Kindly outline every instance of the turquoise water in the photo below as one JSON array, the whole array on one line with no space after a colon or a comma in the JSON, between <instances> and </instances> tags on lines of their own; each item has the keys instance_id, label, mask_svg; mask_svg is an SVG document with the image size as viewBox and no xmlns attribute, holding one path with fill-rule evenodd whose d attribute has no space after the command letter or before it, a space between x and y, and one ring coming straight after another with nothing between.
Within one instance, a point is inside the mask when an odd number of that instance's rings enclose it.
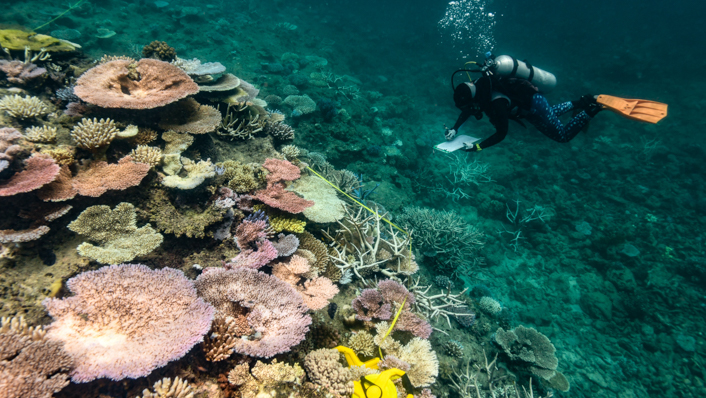
<instances>
[{"instance_id":1,"label":"turquoise water","mask_svg":"<svg viewBox=\"0 0 706 398\"><path fill-rule=\"evenodd\" d=\"M434 321L431 342L440 359L439 377L430 389L437 396L462 397L452 383L453 370L482 360L484 353L500 352L497 362L525 387L532 376L536 395L546 396L551 387L497 349L495 331L523 326L536 328L555 345L558 367L572 385L569 392L553 391L561 397L705 397L703 328L706 261L703 244L706 209L703 121L703 26L699 4L654 2L559 2L464 1L366 2L211 1L207 2L85 2L36 32L63 38L83 47L72 57L53 56L60 66L77 65L81 73L104 54L140 57L144 46L155 40L168 42L180 58L222 63L228 71L253 84L273 110L281 111L295 131L294 146L322 154L335 167L363 175L364 189L376 189L368 198L384 207L394 223L412 206L452 212L454 218L484 234L482 248L450 239L438 245L470 248L450 262L412 240L421 275L430 284L440 273L452 278L455 294L467 287L467 300L478 316L471 329ZM467 61L481 61L486 50L521 58L556 75L559 85L546 97L553 105L589 93L648 99L669 104L669 117L655 125L628 120L607 111L599 113L586 130L567 144L555 143L534 129L512 123L506 140L479 153L440 154L431 148L444 140L444 126L452 126L459 114L451 98L450 75ZM39 241L18 245L13 259L2 261L0 316L25 315L32 326L51 322L40 303L56 280L64 284L57 297L71 296L64 283L69 277L101 266L75 254L79 239L65 226L88 206L133 202L138 208L138 225L155 221L148 216L157 171L137 188L96 198L81 196L71 202L73 210ZM148 376L124 384L103 379L86 384L71 384L54 396L133 396L162 377L183 376L195 385L228 373L234 363L210 363L196 347L187 356ZM178 237L166 232L160 252L134 260L151 266L182 268L192 280L197 275L190 265L201 260L212 266L235 255L207 238ZM8 2L0 18L1 29L34 29L67 10L68 4L34 1ZM188 154L192 158L263 163L264 149L223 139L209 144L202 135ZM16 220L18 211L42 204L31 194L1 199L4 230L30 227ZM270 96L285 98L290 84L319 104L315 112L298 117L293 109L266 99ZM201 212L213 193L205 189L169 194L179 208ZM61 107L53 92L76 79L70 72L62 79L25 90ZM461 133L485 137L495 132L487 117L467 122ZM480 296L490 296L502 305L502 312L490 315L479 309ZM334 299L341 308L364 286L355 281ZM110 147L106 159L112 164L131 150L123 141ZM325 316L324 310L316 312L315 321L331 324L343 337L351 333L346 326ZM462 358L448 355L443 347L452 338L464 346ZM54 251L58 265L42 266L37 253ZM75 121L62 120L59 143L68 144L69 129ZM310 347L278 357L290 363L300 361ZM29 124L3 115L2 127L27 128ZM321 239L321 230L336 226L309 223L306 229ZM319 67L306 66L304 56L322 57L327 63ZM98 154L77 153L74 174L85 159L98 159ZM424 235L425 224L416 224L415 234ZM121 121L139 120L127 111ZM312 77L311 73L327 74L329 80ZM458 179L462 170L474 177ZM335 110L327 114L326 102Z\"/></svg>"}]
</instances>

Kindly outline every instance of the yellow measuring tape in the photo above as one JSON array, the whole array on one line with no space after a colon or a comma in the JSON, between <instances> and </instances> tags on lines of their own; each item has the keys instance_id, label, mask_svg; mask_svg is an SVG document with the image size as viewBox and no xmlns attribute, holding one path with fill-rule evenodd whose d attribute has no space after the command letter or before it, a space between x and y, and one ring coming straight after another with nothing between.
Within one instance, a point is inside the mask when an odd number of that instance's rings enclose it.
<instances>
[{"instance_id":1,"label":"yellow measuring tape","mask_svg":"<svg viewBox=\"0 0 706 398\"><path fill-rule=\"evenodd\" d=\"M410 238L410 255L411 253L411 237L408 232L393 223L387 219L378 215L378 213L374 211L357 200L342 190L334 184L328 180L308 166L307 165L307 169L326 182L351 200L356 203L370 212L379 216L383 220L390 225L400 231L406 235Z\"/></svg>"},{"instance_id":2,"label":"yellow measuring tape","mask_svg":"<svg viewBox=\"0 0 706 398\"><path fill-rule=\"evenodd\" d=\"M405 302L407 297L405 297L400 307L393 320L391 325L386 333L383 337L378 347L381 360L384 359L383 356L380 346L382 345L388 335L390 334L394 327L404 307Z\"/></svg>"}]
</instances>

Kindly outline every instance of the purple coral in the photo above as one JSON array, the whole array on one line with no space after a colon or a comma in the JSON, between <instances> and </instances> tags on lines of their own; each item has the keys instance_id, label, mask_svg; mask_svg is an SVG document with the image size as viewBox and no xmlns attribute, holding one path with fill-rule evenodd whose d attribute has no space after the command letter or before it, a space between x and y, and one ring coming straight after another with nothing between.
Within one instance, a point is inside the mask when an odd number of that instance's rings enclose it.
<instances>
[{"instance_id":1,"label":"purple coral","mask_svg":"<svg viewBox=\"0 0 706 398\"><path fill-rule=\"evenodd\" d=\"M247 324L252 331L251 335L238 336L235 340L235 352L251 356L269 358L277 354L288 352L293 347L303 341L311 323L311 317L305 313L309 310L299 293L290 285L273 276L249 268L239 268L231 270L220 268L206 268L196 281L197 293L216 308L218 317L233 316L234 308L246 312Z\"/></svg>"},{"instance_id":2,"label":"purple coral","mask_svg":"<svg viewBox=\"0 0 706 398\"><path fill-rule=\"evenodd\" d=\"M432 329L429 323L411 311L411 307L415 302L415 296L402 285L392 280L383 280L378 283L377 289L366 289L361 292L360 296L353 300L352 307L356 312L356 319L365 321L382 320L391 320L394 310L393 302L398 308L404 301L404 307L395 325L395 330L401 330L410 332L415 336L427 339L431 335Z\"/></svg>"},{"instance_id":3,"label":"purple coral","mask_svg":"<svg viewBox=\"0 0 706 398\"><path fill-rule=\"evenodd\" d=\"M54 320L48 328L47 338L64 343L65 349L74 360L75 367L71 374L73 382L86 382L103 377L119 380L127 377L136 378L147 376L155 369L184 356L209 331L214 314L214 308L196 295L194 284L179 270L168 268L153 270L141 264L123 264L107 266L96 270L82 273L66 282L74 296L61 299L46 299L43 303Z\"/></svg>"},{"instance_id":4,"label":"purple coral","mask_svg":"<svg viewBox=\"0 0 706 398\"><path fill-rule=\"evenodd\" d=\"M34 64L30 63L26 63L16 60L9 61L7 60L0 60L0 71L5 72L8 82L24 86L31 85L35 85L42 82L47 72L46 68L41 68Z\"/></svg>"}]
</instances>

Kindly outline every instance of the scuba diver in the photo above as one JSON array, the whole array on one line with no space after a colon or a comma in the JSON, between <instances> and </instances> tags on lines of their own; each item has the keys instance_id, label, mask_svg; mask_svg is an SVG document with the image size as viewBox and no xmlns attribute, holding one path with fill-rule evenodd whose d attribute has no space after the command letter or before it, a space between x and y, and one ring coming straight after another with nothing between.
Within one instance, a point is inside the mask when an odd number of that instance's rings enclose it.
<instances>
[{"instance_id":1,"label":"scuba diver","mask_svg":"<svg viewBox=\"0 0 706 398\"><path fill-rule=\"evenodd\" d=\"M657 123L656 121L648 120L638 111L647 109L649 116L655 117L659 112L659 120L666 115L666 105L645 100L626 100L618 97L585 95L577 100L550 106L543 94L550 91L556 84L556 78L550 73L506 55L495 57L490 53L486 53L486 62L477 69L461 69L454 72L451 78L455 105L462 111L453 127L445 131L446 140L451 140L455 137L460 127L473 115L478 121L486 114L496 129L495 133L481 142L465 141L460 149L471 152L481 151L500 142L506 137L509 127L509 120L514 120L524 126L521 119L526 120L546 136L557 142L564 143L571 141L599 112L606 108L616 111L629 118ZM482 72L481 78L460 84L454 88L453 81L455 73L464 72ZM560 121L558 117L570 111L576 112L573 117L566 125ZM655 104L663 105L664 109L648 109Z\"/></svg>"}]
</instances>

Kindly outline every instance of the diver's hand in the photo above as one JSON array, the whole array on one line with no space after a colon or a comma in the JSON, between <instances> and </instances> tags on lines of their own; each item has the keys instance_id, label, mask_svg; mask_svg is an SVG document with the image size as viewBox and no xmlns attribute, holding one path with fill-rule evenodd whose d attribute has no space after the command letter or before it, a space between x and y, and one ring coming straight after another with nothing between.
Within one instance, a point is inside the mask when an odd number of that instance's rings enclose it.
<instances>
[{"instance_id":1,"label":"diver's hand","mask_svg":"<svg viewBox=\"0 0 706 398\"><path fill-rule=\"evenodd\" d=\"M446 140L450 140L454 138L456 136L457 132L455 129L446 129L445 134L445 136Z\"/></svg>"},{"instance_id":2,"label":"diver's hand","mask_svg":"<svg viewBox=\"0 0 706 398\"><path fill-rule=\"evenodd\" d=\"M480 146L470 142L464 142L463 146L464 144L463 150L469 152L477 152L481 150Z\"/></svg>"}]
</instances>

